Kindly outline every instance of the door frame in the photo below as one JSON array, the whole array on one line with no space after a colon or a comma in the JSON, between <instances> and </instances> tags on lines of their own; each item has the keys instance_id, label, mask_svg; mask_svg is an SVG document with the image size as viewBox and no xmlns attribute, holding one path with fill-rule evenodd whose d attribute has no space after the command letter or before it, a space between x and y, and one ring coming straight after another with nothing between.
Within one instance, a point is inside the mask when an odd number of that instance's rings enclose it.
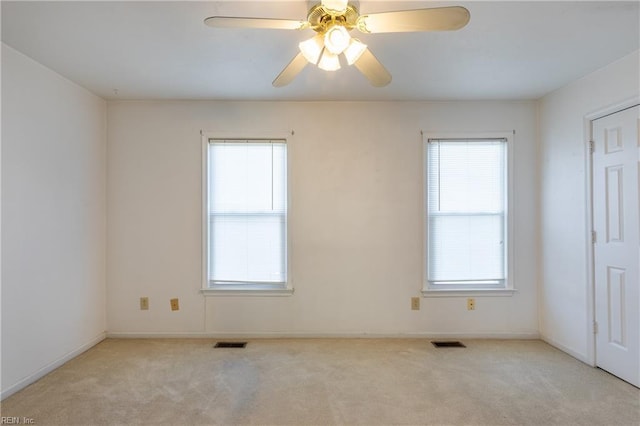
<instances>
[{"instance_id":1,"label":"door frame","mask_svg":"<svg viewBox=\"0 0 640 426\"><path fill-rule=\"evenodd\" d=\"M584 116L585 177L586 199L586 227L585 232L587 267L587 321L586 328L588 352L586 362L593 367L597 367L597 356L595 332L595 260L594 246L592 242L592 231L594 230L593 213L593 158L591 154L591 141L593 140L592 129L592 122L600 118L613 114L640 104L640 95L636 95L627 99L596 110Z\"/></svg>"}]
</instances>

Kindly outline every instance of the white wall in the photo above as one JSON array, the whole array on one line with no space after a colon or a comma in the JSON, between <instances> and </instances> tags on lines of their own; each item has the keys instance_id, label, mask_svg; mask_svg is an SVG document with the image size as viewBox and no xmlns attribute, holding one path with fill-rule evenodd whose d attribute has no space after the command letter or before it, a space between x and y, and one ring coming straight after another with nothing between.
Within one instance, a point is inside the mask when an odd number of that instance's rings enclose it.
<instances>
[{"instance_id":1,"label":"white wall","mask_svg":"<svg viewBox=\"0 0 640 426\"><path fill-rule=\"evenodd\" d=\"M636 52L612 64L546 96L540 102L541 184L540 217L541 225L540 332L544 339L586 362L593 362L592 332L589 319L590 306L587 270L587 252L589 245L587 238L586 143L588 136L585 132L585 116L601 109L639 95L639 53Z\"/></svg>"},{"instance_id":2,"label":"white wall","mask_svg":"<svg viewBox=\"0 0 640 426\"><path fill-rule=\"evenodd\" d=\"M108 102L108 329L111 335L365 335L537 336L537 189L536 102L367 103L223 102ZM422 276L422 145L420 131L508 131L516 129L515 283L519 291L512 297L479 297L475 311L467 311L465 298L422 299L422 310L410 311L410 297L420 295ZM199 292L201 284L201 130L251 134L296 132L289 146L291 199L290 213L293 297L203 297ZM170 312L169 298L180 297L181 311ZM150 311L139 311L140 296L150 297Z\"/></svg>"},{"instance_id":3,"label":"white wall","mask_svg":"<svg viewBox=\"0 0 640 426\"><path fill-rule=\"evenodd\" d=\"M2 48L2 360L2 398L25 386L104 337L105 328L106 124L106 106L104 101L4 44Z\"/></svg>"}]
</instances>

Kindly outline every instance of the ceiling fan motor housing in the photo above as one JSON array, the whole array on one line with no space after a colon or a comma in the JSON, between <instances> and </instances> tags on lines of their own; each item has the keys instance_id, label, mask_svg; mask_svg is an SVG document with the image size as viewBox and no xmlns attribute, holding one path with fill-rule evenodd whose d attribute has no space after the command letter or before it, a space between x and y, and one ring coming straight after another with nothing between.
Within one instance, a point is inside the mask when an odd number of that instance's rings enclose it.
<instances>
[{"instance_id":1,"label":"ceiling fan motor housing","mask_svg":"<svg viewBox=\"0 0 640 426\"><path fill-rule=\"evenodd\" d=\"M320 4L317 4L310 9L307 19L310 25L310 28L319 33L325 32L329 26L337 24L343 26L349 31L356 27L356 25L359 14L355 6L351 4L348 4L344 13L340 15L333 15L326 11L324 7Z\"/></svg>"}]
</instances>

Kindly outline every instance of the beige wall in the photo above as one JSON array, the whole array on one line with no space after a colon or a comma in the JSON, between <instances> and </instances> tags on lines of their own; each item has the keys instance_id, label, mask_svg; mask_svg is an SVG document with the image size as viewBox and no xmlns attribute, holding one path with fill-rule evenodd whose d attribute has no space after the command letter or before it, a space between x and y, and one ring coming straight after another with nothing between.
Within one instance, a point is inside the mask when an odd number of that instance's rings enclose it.
<instances>
[{"instance_id":1,"label":"beige wall","mask_svg":"<svg viewBox=\"0 0 640 426\"><path fill-rule=\"evenodd\" d=\"M103 338L105 330L106 122L106 102L4 44L2 48L2 372L1 382L3 398L32 382Z\"/></svg>"},{"instance_id":2,"label":"beige wall","mask_svg":"<svg viewBox=\"0 0 640 426\"><path fill-rule=\"evenodd\" d=\"M588 134L585 130L585 117L593 112L640 95L639 70L640 54L636 52L544 97L540 102L541 186L540 214L541 224L540 331L544 339L584 361L593 363L593 336L590 318L593 310L587 271L587 255L590 244L587 239L587 175L586 164Z\"/></svg>"},{"instance_id":3,"label":"beige wall","mask_svg":"<svg viewBox=\"0 0 640 426\"><path fill-rule=\"evenodd\" d=\"M216 102L179 102L110 102L108 108L108 331L114 335L394 335L537 336L536 161L536 102L466 102L432 103L389 102L377 103ZM420 295L422 279L422 130L439 132L508 131L515 129L515 282L518 292L511 297L479 297L475 311L467 311L465 298L422 299L422 310L410 311L410 297ZM291 203L290 217L292 281L296 292L291 297L203 297L199 292L201 285L201 131L245 135L296 132L289 145ZM180 297L181 311L171 312L168 305L171 297ZM150 311L139 311L138 298L150 297Z\"/></svg>"}]
</instances>

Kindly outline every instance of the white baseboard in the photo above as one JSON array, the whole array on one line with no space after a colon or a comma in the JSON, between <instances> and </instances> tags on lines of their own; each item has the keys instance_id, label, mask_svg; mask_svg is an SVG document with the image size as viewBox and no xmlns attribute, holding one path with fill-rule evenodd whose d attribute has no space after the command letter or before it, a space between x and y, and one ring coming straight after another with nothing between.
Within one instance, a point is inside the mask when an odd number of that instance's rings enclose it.
<instances>
[{"instance_id":1,"label":"white baseboard","mask_svg":"<svg viewBox=\"0 0 640 426\"><path fill-rule=\"evenodd\" d=\"M38 380L47 374L101 342L106 338L106 333L103 332L78 348L66 354L60 358L48 364L16 383L4 390L0 394L0 401L19 391Z\"/></svg>"},{"instance_id":2,"label":"white baseboard","mask_svg":"<svg viewBox=\"0 0 640 426\"><path fill-rule=\"evenodd\" d=\"M107 332L107 338L204 338L216 339L218 338L235 339L287 338L424 338L457 339L514 339L535 340L541 338L537 332L508 333L441 333L431 332L409 333L366 333L362 332L340 333L318 333L296 332L218 332L213 331L209 332Z\"/></svg>"},{"instance_id":3,"label":"white baseboard","mask_svg":"<svg viewBox=\"0 0 640 426\"><path fill-rule=\"evenodd\" d=\"M580 361L581 361L590 366L594 366L592 362L588 359L586 355L578 352L562 344L547 336L540 336L541 340L558 349L563 352L564 352Z\"/></svg>"}]
</instances>

